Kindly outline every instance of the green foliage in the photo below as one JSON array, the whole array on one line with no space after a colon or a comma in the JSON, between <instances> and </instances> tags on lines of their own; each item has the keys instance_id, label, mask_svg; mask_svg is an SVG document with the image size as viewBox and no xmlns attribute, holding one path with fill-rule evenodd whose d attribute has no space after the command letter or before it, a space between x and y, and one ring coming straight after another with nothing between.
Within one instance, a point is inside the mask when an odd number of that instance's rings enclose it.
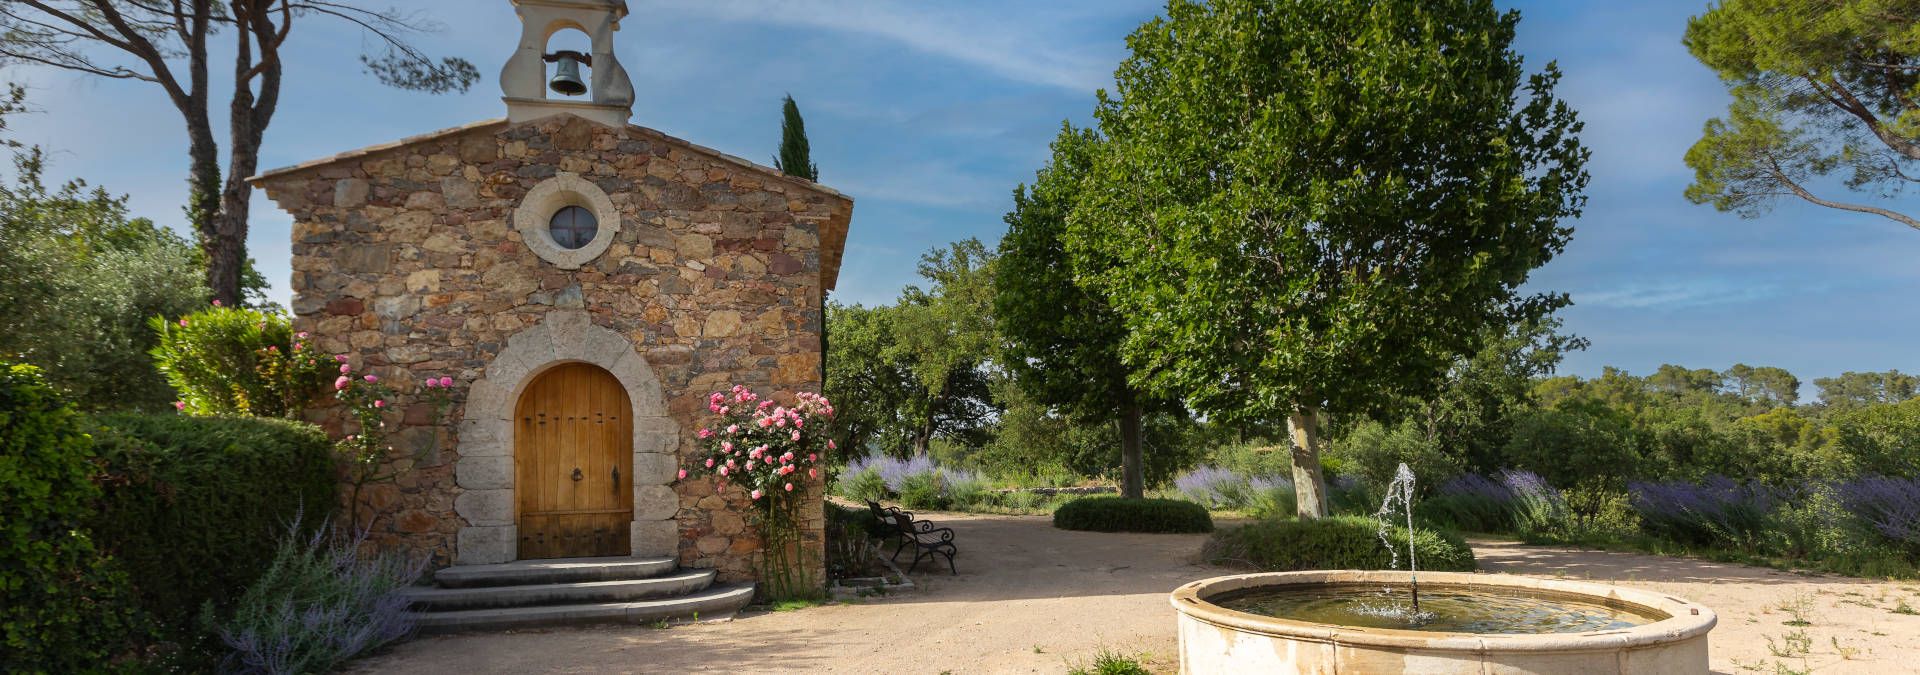
<instances>
[{"instance_id":1,"label":"green foliage","mask_svg":"<svg viewBox=\"0 0 1920 675\"><path fill-rule=\"evenodd\" d=\"M1920 398L1913 398L1900 403L1870 406L1838 415L1834 420L1835 440L1839 457L1851 475L1920 476Z\"/></svg>"},{"instance_id":2,"label":"green foliage","mask_svg":"<svg viewBox=\"0 0 1920 675\"><path fill-rule=\"evenodd\" d=\"M887 485L877 470L869 468L850 475L841 475L834 486L835 493L859 503L870 501L879 501L887 496Z\"/></svg>"},{"instance_id":3,"label":"green foliage","mask_svg":"<svg viewBox=\"0 0 1920 675\"><path fill-rule=\"evenodd\" d=\"M1151 671L1141 664L1137 659L1102 648L1095 656L1091 663L1071 669L1068 675L1150 675Z\"/></svg>"},{"instance_id":4,"label":"green foliage","mask_svg":"<svg viewBox=\"0 0 1920 675\"><path fill-rule=\"evenodd\" d=\"M84 523L99 490L92 481L94 452L89 438L81 431L78 414L55 393L33 366L0 363L0 512L7 514L0 522L0 622L0 670L8 672L76 672L98 668L127 646L133 626L124 601L124 577L96 547Z\"/></svg>"},{"instance_id":5,"label":"green foliage","mask_svg":"<svg viewBox=\"0 0 1920 675\"><path fill-rule=\"evenodd\" d=\"M1347 475L1357 478L1372 492L1381 493L1394 478L1398 465L1406 463L1418 478L1416 484L1423 494L1464 470L1464 459L1439 446L1410 421L1389 428L1377 422L1364 421L1332 444L1329 450L1330 459L1341 462Z\"/></svg>"},{"instance_id":6,"label":"green foliage","mask_svg":"<svg viewBox=\"0 0 1920 675\"><path fill-rule=\"evenodd\" d=\"M11 184L0 184L0 317L0 356L40 365L47 380L83 409L162 409L174 395L147 355L157 339L145 322L154 315L178 315L203 306L206 296L196 250L180 237L146 219L128 217L126 199L76 180L51 190L42 182L43 162L38 148L16 155L17 174Z\"/></svg>"},{"instance_id":7,"label":"green foliage","mask_svg":"<svg viewBox=\"0 0 1920 675\"><path fill-rule=\"evenodd\" d=\"M1874 198L1891 198L1910 183L1920 150L1920 46L1913 36L1920 19L1909 0L1724 0L1689 20L1684 42L1695 57L1718 74L1733 96L1727 117L1708 120L1701 139L1688 152L1685 159L1697 176L1686 192L1687 199L1752 218L1766 212L1776 196L1793 195L1816 205L1877 215L1920 229L1920 219L1871 204ZM1848 188L1867 198L1867 203L1847 203L1820 197L1809 190L1811 180L1838 174Z\"/></svg>"},{"instance_id":8,"label":"green foliage","mask_svg":"<svg viewBox=\"0 0 1920 675\"><path fill-rule=\"evenodd\" d=\"M942 474L931 472L908 475L902 480L899 490L899 498L902 505L911 510L946 510L953 502L946 489Z\"/></svg>"},{"instance_id":9,"label":"green foliage","mask_svg":"<svg viewBox=\"0 0 1920 675\"><path fill-rule=\"evenodd\" d=\"M1559 253L1571 234L1559 221L1578 215L1587 176L1576 114L1552 94L1560 73L1551 65L1529 76L1511 46L1518 16L1483 0L1398 0L1371 3L1177 0L1127 40L1132 52L1116 71L1116 96L1103 95L1096 113L1103 142L1065 236L1069 255L1116 262L1087 279L1127 321L1122 353L1149 390L1182 398L1212 420L1272 425L1289 415L1311 420L1317 409L1360 415L1433 390L1454 357L1477 352L1489 331L1520 319L1538 319L1565 301L1561 296L1525 296L1518 290L1531 271ZM1300 487L1303 504L1325 490L1319 484Z\"/></svg>"},{"instance_id":10,"label":"green foliage","mask_svg":"<svg viewBox=\"0 0 1920 675\"><path fill-rule=\"evenodd\" d=\"M318 357L301 336L294 335L289 318L281 313L215 306L172 320L155 316L150 322L160 341L151 352L155 362L181 397L181 410L195 415L234 414L290 418L299 414L330 378L332 362Z\"/></svg>"},{"instance_id":11,"label":"green foliage","mask_svg":"<svg viewBox=\"0 0 1920 675\"><path fill-rule=\"evenodd\" d=\"M1389 569L1392 558L1378 536L1378 520L1365 516L1337 516L1307 521L1273 519L1221 530L1215 533L1204 546L1202 556L1208 563L1247 566L1267 571L1349 569L1360 570ZM1456 533L1416 528L1413 545L1419 569L1439 571L1474 571L1475 562L1471 548ZM1389 529L1388 540L1400 551L1402 568L1406 565L1407 533L1403 526Z\"/></svg>"},{"instance_id":12,"label":"green foliage","mask_svg":"<svg viewBox=\"0 0 1920 675\"><path fill-rule=\"evenodd\" d=\"M1122 495L1138 499L1144 490L1140 426L1147 411L1168 406L1167 402L1150 398L1130 382L1130 372L1118 351L1127 331L1121 316L1098 294L1077 284L1084 273L1099 269L1102 263L1069 255L1062 237L1099 143L1096 133L1065 125L1052 146L1053 158L1038 174L1030 192L1023 185L1014 191L1014 209L1004 217L1009 229L1001 242L993 303L998 330L1005 340L1003 361L1021 387L1041 403L1073 415L1118 420L1123 470Z\"/></svg>"},{"instance_id":13,"label":"green foliage","mask_svg":"<svg viewBox=\"0 0 1920 675\"><path fill-rule=\"evenodd\" d=\"M303 513L329 514L335 505L335 467L329 438L310 424L265 418L116 414L94 418L91 432L98 447L107 488L88 524L102 546L124 564L142 604L168 627L186 627L206 602L224 609L266 569L275 556L280 534Z\"/></svg>"},{"instance_id":14,"label":"green foliage","mask_svg":"<svg viewBox=\"0 0 1920 675\"><path fill-rule=\"evenodd\" d=\"M788 94L783 101L782 137L779 152L774 161L775 167L784 173L811 181L818 181L818 167L811 161L809 143L805 132L804 121L793 98Z\"/></svg>"},{"instance_id":15,"label":"green foliage","mask_svg":"<svg viewBox=\"0 0 1920 675\"><path fill-rule=\"evenodd\" d=\"M1814 381L1819 390L1822 404L1830 408L1849 409L1870 405L1896 403L1920 396L1920 377L1893 370L1883 372L1845 372L1838 377L1818 378Z\"/></svg>"},{"instance_id":16,"label":"green foliage","mask_svg":"<svg viewBox=\"0 0 1920 675\"><path fill-rule=\"evenodd\" d=\"M1506 454L1512 467L1537 472L1554 486L1588 485L1623 489L1626 478L1638 475L1638 457L1630 423L1619 411L1591 401L1569 401L1553 407L1531 411L1516 420Z\"/></svg>"},{"instance_id":17,"label":"green foliage","mask_svg":"<svg viewBox=\"0 0 1920 675\"><path fill-rule=\"evenodd\" d=\"M1053 524L1058 529L1109 532L1196 533L1214 531L1211 518L1204 506L1185 500L1112 497L1088 497L1067 502L1054 511Z\"/></svg>"}]
</instances>

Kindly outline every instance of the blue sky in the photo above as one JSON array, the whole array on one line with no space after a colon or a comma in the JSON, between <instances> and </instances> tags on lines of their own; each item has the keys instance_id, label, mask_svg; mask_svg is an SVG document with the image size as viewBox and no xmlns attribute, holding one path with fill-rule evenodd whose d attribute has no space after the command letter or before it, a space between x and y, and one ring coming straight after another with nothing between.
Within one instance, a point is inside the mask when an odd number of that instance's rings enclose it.
<instances>
[{"instance_id":1,"label":"blue sky","mask_svg":"<svg viewBox=\"0 0 1920 675\"><path fill-rule=\"evenodd\" d=\"M1012 188L1040 166L1061 120L1089 121L1094 89L1109 86L1128 31L1162 9L1154 0L1004 1L963 3L777 0L631 0L632 13L617 36L619 52L637 87L634 122L769 165L779 137L779 96L790 92L802 106L822 180L858 200L836 298L849 302L888 303L914 276L917 254L958 238L999 239ZM1556 59L1566 74L1561 93L1582 115L1594 154L1589 205L1565 254L1535 274L1533 288L1571 293L1576 304L1562 313L1569 330L1592 339L1592 349L1570 356L1562 371L1591 376L1608 364L1643 374L1666 362L1719 369L1738 362L1784 366L1807 380L1848 370L1919 369L1920 233L1888 221L1784 202L1765 218L1746 220L1687 203L1680 194L1692 177L1680 157L1727 100L1718 81L1679 45L1686 18L1707 3L1669 0L1501 2L1523 12L1517 47L1534 66ZM316 23L300 27L292 39L286 90L262 152L265 169L504 114L494 78L518 34L507 0L416 0L402 3L445 25L419 42L434 51L470 58L484 78L467 94L436 97L385 89L362 74L355 55L366 40L352 29ZM181 228L186 144L179 116L152 85L86 79L54 71L11 69L6 78L28 83L37 113L11 121L16 138L49 148L54 177L79 176L131 197L135 213ZM263 197L256 196L250 248L285 303L289 220ZM1895 205L1920 211L1920 200L1908 197Z\"/></svg>"}]
</instances>

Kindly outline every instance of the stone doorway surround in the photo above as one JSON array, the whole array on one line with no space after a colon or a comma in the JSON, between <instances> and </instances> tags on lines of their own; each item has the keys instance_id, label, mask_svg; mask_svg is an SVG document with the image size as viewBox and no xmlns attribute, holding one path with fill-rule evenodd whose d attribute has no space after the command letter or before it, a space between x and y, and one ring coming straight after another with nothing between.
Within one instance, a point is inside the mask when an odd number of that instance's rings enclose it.
<instances>
[{"instance_id":1,"label":"stone doorway surround","mask_svg":"<svg viewBox=\"0 0 1920 675\"><path fill-rule=\"evenodd\" d=\"M459 429L455 481L462 491L455 499L455 511L466 523L458 532L455 565L500 563L516 560L517 518L514 488L515 466L512 416L520 395L538 374L556 365L573 362L594 364L613 374L627 391L632 404L634 519L631 525L631 547L633 556L669 556L677 554L679 536L677 522L679 498L671 486L678 466L679 427L669 416L662 388L646 360L624 335L592 323L589 313L578 310L549 311L541 322L509 336L507 346L486 367L484 377L471 384Z\"/></svg>"}]
</instances>

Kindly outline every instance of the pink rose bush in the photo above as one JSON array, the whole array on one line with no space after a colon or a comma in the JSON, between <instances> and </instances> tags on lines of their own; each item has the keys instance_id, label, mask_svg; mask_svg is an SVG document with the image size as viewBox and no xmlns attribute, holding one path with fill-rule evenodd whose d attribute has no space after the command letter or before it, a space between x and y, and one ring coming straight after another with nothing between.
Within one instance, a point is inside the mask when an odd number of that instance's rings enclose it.
<instances>
[{"instance_id":1,"label":"pink rose bush","mask_svg":"<svg viewBox=\"0 0 1920 675\"><path fill-rule=\"evenodd\" d=\"M411 464L404 462L389 464L395 450L389 443L389 419L401 394L389 383L372 373L362 373L357 378L349 356L342 354L334 357L341 373L334 382L335 398L342 403L357 432L346 436L336 443L336 449L347 466L352 490L352 502L358 505L360 492L369 484L394 479ZM427 455L439 446L441 423L453 402L451 377L423 376L417 378L421 385L409 396L416 404L427 406L433 433L425 445L412 453L416 458ZM359 509L353 509L352 531L359 531Z\"/></svg>"},{"instance_id":2,"label":"pink rose bush","mask_svg":"<svg viewBox=\"0 0 1920 675\"><path fill-rule=\"evenodd\" d=\"M741 486L760 508L775 508L768 497L783 496L800 488L796 474L804 472L809 477L817 476L818 452L831 442L825 437L833 415L833 405L823 396L809 392L796 393L794 405L788 407L763 398L745 386L734 386L731 391L710 393L708 410L720 418L718 422L695 431L701 450L693 456L680 478L714 476L716 491L724 491L729 484Z\"/></svg>"}]
</instances>

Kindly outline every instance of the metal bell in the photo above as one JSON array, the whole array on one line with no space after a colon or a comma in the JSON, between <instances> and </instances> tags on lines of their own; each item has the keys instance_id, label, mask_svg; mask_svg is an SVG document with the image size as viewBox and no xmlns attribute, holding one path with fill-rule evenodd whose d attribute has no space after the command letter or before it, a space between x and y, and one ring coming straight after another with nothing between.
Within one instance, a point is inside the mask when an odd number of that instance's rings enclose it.
<instances>
[{"instance_id":1,"label":"metal bell","mask_svg":"<svg viewBox=\"0 0 1920 675\"><path fill-rule=\"evenodd\" d=\"M572 52L558 52L549 58L557 63L555 74L550 82L550 87L554 92L568 96L577 96L583 94L587 91L587 87L580 77L580 56Z\"/></svg>"}]
</instances>

